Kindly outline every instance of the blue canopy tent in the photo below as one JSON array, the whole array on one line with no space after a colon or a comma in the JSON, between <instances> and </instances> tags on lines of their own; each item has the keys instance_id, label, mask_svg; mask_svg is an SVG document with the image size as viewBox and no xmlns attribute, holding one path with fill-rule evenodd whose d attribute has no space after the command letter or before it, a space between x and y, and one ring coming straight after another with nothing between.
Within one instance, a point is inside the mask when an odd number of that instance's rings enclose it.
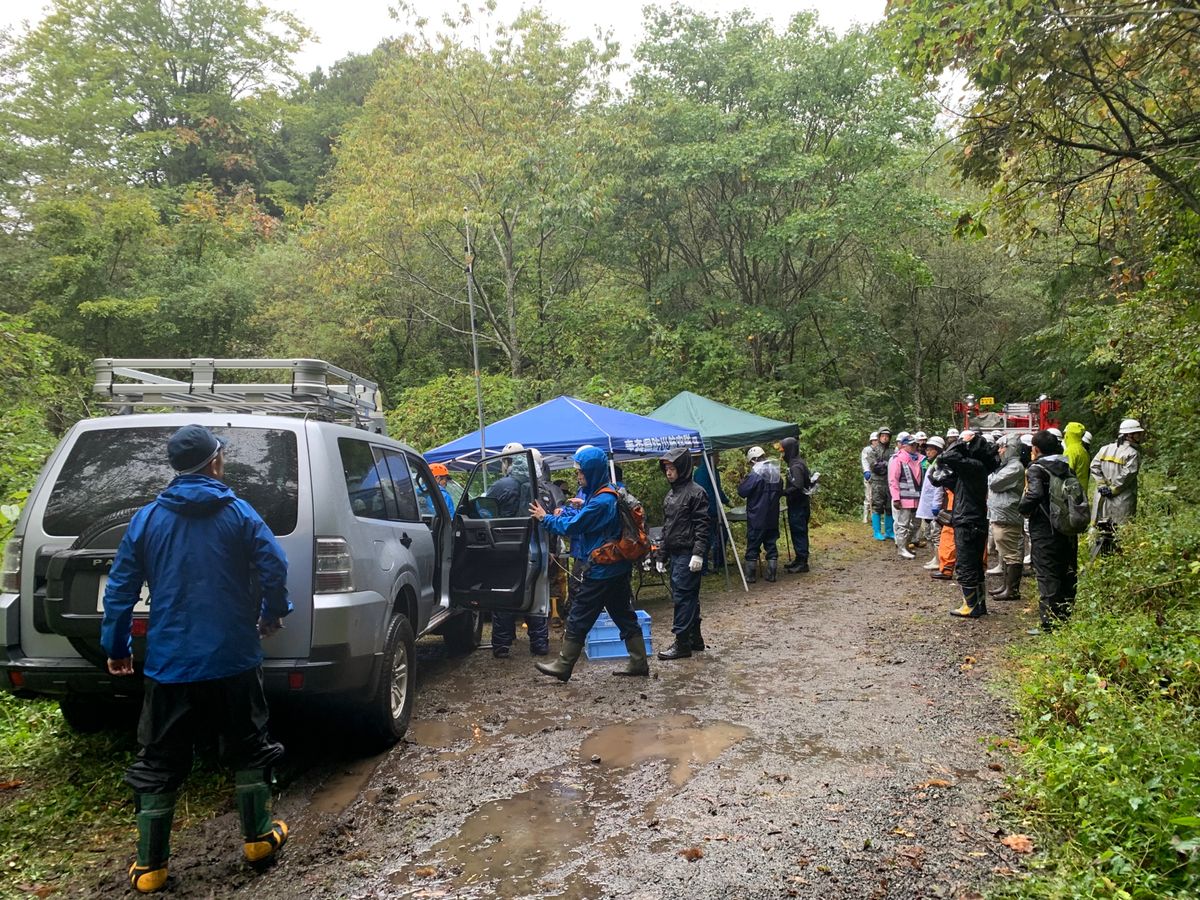
<instances>
[{"instance_id":1,"label":"blue canopy tent","mask_svg":"<svg viewBox=\"0 0 1200 900\"><path fill-rule=\"evenodd\" d=\"M607 452L614 462L655 457L673 448L684 448L699 454L703 449L700 435L696 430L609 408L567 396L561 396L484 427L486 454L498 454L507 443L514 442L539 450L551 468L562 468L571 465L573 454L581 445L591 444ZM481 454L480 433L475 431L456 440L432 449L423 455L428 462L441 462L452 468L467 469L479 461Z\"/></svg>"}]
</instances>

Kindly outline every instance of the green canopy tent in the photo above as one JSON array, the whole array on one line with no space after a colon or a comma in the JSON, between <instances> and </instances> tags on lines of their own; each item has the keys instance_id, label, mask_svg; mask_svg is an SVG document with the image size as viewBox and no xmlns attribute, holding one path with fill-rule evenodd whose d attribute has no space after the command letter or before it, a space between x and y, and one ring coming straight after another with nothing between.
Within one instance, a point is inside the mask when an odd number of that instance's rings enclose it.
<instances>
[{"instance_id":1,"label":"green canopy tent","mask_svg":"<svg viewBox=\"0 0 1200 900\"><path fill-rule=\"evenodd\" d=\"M703 443L705 463L716 485L716 471L709 456L710 452L766 444L788 437L799 438L798 424L771 419L741 410L688 391L682 391L652 412L650 416L657 420L693 429L699 432ZM748 589L737 548L733 544L728 520L722 503L717 505L744 588ZM728 556L726 562L726 576L728 580Z\"/></svg>"}]
</instances>

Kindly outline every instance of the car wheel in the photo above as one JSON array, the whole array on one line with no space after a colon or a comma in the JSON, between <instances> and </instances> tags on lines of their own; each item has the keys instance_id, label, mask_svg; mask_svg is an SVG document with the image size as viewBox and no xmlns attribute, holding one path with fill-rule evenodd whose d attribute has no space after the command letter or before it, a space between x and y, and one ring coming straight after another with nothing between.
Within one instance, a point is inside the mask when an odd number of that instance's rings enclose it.
<instances>
[{"instance_id":1,"label":"car wheel","mask_svg":"<svg viewBox=\"0 0 1200 900\"><path fill-rule=\"evenodd\" d=\"M384 747L393 745L404 735L410 722L415 691L415 640L411 625L404 615L397 614L391 619L386 638L379 673L370 698L364 711L364 722L370 738Z\"/></svg>"},{"instance_id":2,"label":"car wheel","mask_svg":"<svg viewBox=\"0 0 1200 900\"><path fill-rule=\"evenodd\" d=\"M478 610L464 610L450 618L443 627L442 633L447 652L453 655L463 655L471 653L480 646L483 626L483 614Z\"/></svg>"}]
</instances>

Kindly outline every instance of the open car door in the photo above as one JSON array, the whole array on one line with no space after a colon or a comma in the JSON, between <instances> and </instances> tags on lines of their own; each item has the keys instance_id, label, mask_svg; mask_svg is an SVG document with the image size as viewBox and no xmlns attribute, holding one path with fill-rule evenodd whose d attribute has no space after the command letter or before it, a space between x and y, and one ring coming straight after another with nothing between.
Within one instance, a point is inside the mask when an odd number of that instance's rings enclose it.
<instances>
[{"instance_id":1,"label":"open car door","mask_svg":"<svg viewBox=\"0 0 1200 900\"><path fill-rule=\"evenodd\" d=\"M538 496L537 476L531 451L525 450L488 458L472 470L459 501L452 526L452 544L449 588L451 605L475 609L518 612L535 615L549 615L549 588L547 576L549 545L547 534L529 513L530 502Z\"/></svg>"}]
</instances>

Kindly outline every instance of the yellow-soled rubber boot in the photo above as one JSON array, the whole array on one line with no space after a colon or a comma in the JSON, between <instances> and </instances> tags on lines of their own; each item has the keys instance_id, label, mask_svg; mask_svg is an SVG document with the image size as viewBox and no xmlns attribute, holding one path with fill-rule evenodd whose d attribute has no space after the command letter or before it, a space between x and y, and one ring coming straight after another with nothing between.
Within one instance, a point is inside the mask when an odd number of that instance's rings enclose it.
<instances>
[{"instance_id":1,"label":"yellow-soled rubber boot","mask_svg":"<svg viewBox=\"0 0 1200 900\"><path fill-rule=\"evenodd\" d=\"M129 869L130 885L139 893L153 893L163 890L167 883L170 833L173 819L176 796L174 792L165 794L135 794L136 816L139 836L136 860Z\"/></svg>"},{"instance_id":2,"label":"yellow-soled rubber boot","mask_svg":"<svg viewBox=\"0 0 1200 900\"><path fill-rule=\"evenodd\" d=\"M951 616L966 618L977 618L987 615L986 604L981 587L961 585L963 603L961 607L950 611Z\"/></svg>"},{"instance_id":3,"label":"yellow-soled rubber boot","mask_svg":"<svg viewBox=\"0 0 1200 900\"><path fill-rule=\"evenodd\" d=\"M288 826L281 820L272 820L270 815L271 793L265 770L260 769L238 771L235 777L237 806L242 829L244 858L253 865L260 866L271 863L286 843L288 835Z\"/></svg>"}]
</instances>

